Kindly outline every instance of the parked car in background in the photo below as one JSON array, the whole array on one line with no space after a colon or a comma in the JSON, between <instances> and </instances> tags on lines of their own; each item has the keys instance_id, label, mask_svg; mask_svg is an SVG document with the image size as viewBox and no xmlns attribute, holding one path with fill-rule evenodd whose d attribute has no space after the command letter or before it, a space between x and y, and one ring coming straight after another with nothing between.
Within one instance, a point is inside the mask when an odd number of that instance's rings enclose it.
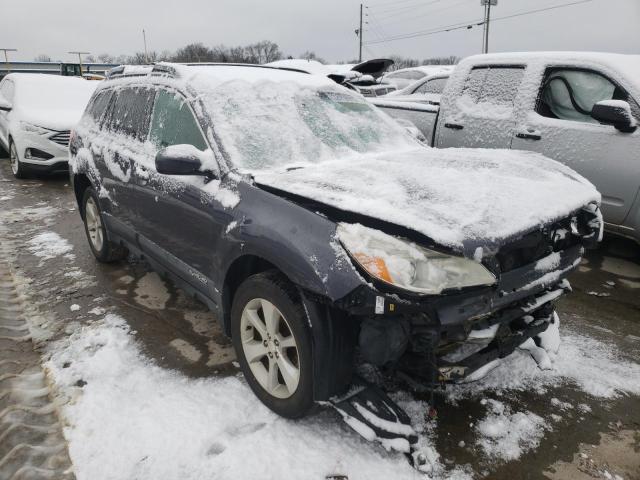
<instances>
[{"instance_id":1,"label":"parked car in background","mask_svg":"<svg viewBox=\"0 0 640 480\"><path fill-rule=\"evenodd\" d=\"M388 94L387 98L397 101L414 101L422 103L426 103L435 105L439 105L440 101L440 97L445 87L449 77L449 73L438 73L440 74L428 75L404 88L395 91Z\"/></svg>"},{"instance_id":2,"label":"parked car in background","mask_svg":"<svg viewBox=\"0 0 640 480\"><path fill-rule=\"evenodd\" d=\"M80 78L41 74L12 73L5 76L0 83L0 144L9 154L13 175L18 178L23 178L31 173L51 173L66 172L68 168L68 147L70 131L79 120L97 84Z\"/></svg>"},{"instance_id":3,"label":"parked car in background","mask_svg":"<svg viewBox=\"0 0 640 480\"><path fill-rule=\"evenodd\" d=\"M482 55L470 57L462 61L453 72L442 95L440 108L425 108L414 102L395 102L386 105L382 98L373 102L393 116L412 119L432 145L438 147L508 148L538 152L566 164L591 181L602 194L602 208L607 230L640 241L640 131L637 127L640 117L640 56L582 52L530 52Z\"/></svg>"},{"instance_id":4,"label":"parked car in background","mask_svg":"<svg viewBox=\"0 0 640 480\"><path fill-rule=\"evenodd\" d=\"M393 60L387 59L375 59L356 64L341 64L325 65L315 60L295 59L286 59L270 62L267 66L285 69L291 69L329 77L337 83L360 93L366 97L376 97L385 95L396 90L395 85L382 80L383 73L393 64Z\"/></svg>"},{"instance_id":5,"label":"parked car in background","mask_svg":"<svg viewBox=\"0 0 640 480\"><path fill-rule=\"evenodd\" d=\"M402 90L409 86L414 85L421 80L425 80L429 77L441 75L447 76L454 68L454 66L438 65L426 65L400 69L390 72L384 74L383 80L396 86L397 91ZM440 91L428 92L429 93L441 93L442 89L440 87Z\"/></svg>"},{"instance_id":6,"label":"parked car in background","mask_svg":"<svg viewBox=\"0 0 640 480\"><path fill-rule=\"evenodd\" d=\"M555 348L558 319L552 302L570 289L565 277L579 264L585 246L594 246L600 237L599 195L590 183L565 166L534 153L474 149L432 149L417 142L397 124L357 94L321 76L260 66L158 64L154 66L115 69L96 91L70 142L71 179L93 255L103 262L124 258L126 250L139 256L212 309L226 334L231 336L243 375L256 396L277 414L293 418L305 415L316 402L333 402L347 418L384 438L387 446L407 452L415 437L402 410L364 381L339 401L333 395L345 393L352 381L355 349L370 364L399 368L416 382L432 386L469 376L488 363L507 355L528 340L539 359Z\"/></svg>"}]
</instances>

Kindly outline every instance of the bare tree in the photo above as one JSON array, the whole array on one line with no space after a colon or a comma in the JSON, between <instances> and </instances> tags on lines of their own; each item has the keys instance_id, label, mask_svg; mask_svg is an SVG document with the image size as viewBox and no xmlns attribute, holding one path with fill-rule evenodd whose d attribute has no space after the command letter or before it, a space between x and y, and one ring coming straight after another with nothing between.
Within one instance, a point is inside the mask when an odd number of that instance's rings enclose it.
<instances>
[{"instance_id":1,"label":"bare tree","mask_svg":"<svg viewBox=\"0 0 640 480\"><path fill-rule=\"evenodd\" d=\"M178 62L209 62L214 61L214 55L212 50L200 43L193 43L181 48L177 50L172 60Z\"/></svg>"},{"instance_id":2,"label":"bare tree","mask_svg":"<svg viewBox=\"0 0 640 480\"><path fill-rule=\"evenodd\" d=\"M95 56L91 55L87 55L83 60L87 63L96 63L96 59Z\"/></svg>"},{"instance_id":3,"label":"bare tree","mask_svg":"<svg viewBox=\"0 0 640 480\"><path fill-rule=\"evenodd\" d=\"M422 65L456 65L460 61L460 57L453 55L446 57L437 57L426 59L422 61Z\"/></svg>"},{"instance_id":4,"label":"bare tree","mask_svg":"<svg viewBox=\"0 0 640 480\"><path fill-rule=\"evenodd\" d=\"M34 61L39 62L51 62L51 58L49 55L45 54L38 54L34 59Z\"/></svg>"},{"instance_id":5,"label":"bare tree","mask_svg":"<svg viewBox=\"0 0 640 480\"><path fill-rule=\"evenodd\" d=\"M319 62L323 64L327 62L322 58L316 55L317 54L313 51L309 51L307 50L301 54L299 58L309 60L314 60Z\"/></svg>"},{"instance_id":6,"label":"bare tree","mask_svg":"<svg viewBox=\"0 0 640 480\"><path fill-rule=\"evenodd\" d=\"M115 59L114 56L111 55L107 53L102 53L97 56L97 59L102 63L114 63Z\"/></svg>"},{"instance_id":7,"label":"bare tree","mask_svg":"<svg viewBox=\"0 0 640 480\"><path fill-rule=\"evenodd\" d=\"M263 64L278 60L282 58L282 54L277 44L268 40L264 40L244 47L246 60L251 63Z\"/></svg>"}]
</instances>

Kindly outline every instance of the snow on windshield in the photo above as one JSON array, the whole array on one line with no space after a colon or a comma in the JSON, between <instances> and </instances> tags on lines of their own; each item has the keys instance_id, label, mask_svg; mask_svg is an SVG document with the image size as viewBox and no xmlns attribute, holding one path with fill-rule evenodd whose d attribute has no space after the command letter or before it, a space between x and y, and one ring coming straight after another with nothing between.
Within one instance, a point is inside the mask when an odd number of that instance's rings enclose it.
<instances>
[{"instance_id":1,"label":"snow on windshield","mask_svg":"<svg viewBox=\"0 0 640 480\"><path fill-rule=\"evenodd\" d=\"M278 71L287 75L282 78L266 76L258 81L243 78L226 81L212 88L204 84L197 87L197 91L204 91L200 98L213 119L214 129L234 164L244 169L259 170L301 163L317 163L324 160L335 159L356 153L367 153L416 146L403 129L366 102L364 98L328 81L308 82L310 76Z\"/></svg>"}]
</instances>

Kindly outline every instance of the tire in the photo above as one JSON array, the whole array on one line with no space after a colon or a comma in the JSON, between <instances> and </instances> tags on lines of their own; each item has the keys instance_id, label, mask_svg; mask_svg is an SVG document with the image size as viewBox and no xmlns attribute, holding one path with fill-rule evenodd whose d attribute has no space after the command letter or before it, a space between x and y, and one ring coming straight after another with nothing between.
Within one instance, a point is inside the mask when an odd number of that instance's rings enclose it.
<instances>
[{"instance_id":1,"label":"tire","mask_svg":"<svg viewBox=\"0 0 640 480\"><path fill-rule=\"evenodd\" d=\"M293 419L303 417L313 406L313 362L312 341L307 316L295 288L281 275L275 271L269 271L251 276L239 286L233 300L231 315L232 340L240 366L250 387L258 398L271 410L283 417ZM267 322L268 317L276 320Z\"/></svg>"},{"instance_id":2,"label":"tire","mask_svg":"<svg viewBox=\"0 0 640 480\"><path fill-rule=\"evenodd\" d=\"M111 263L123 259L126 255L126 250L110 241L108 233L106 229L103 217L95 191L92 187L88 187L83 194L81 215L84 223L86 236L91 250L96 259L102 263Z\"/></svg>"},{"instance_id":3,"label":"tire","mask_svg":"<svg viewBox=\"0 0 640 480\"><path fill-rule=\"evenodd\" d=\"M20 160L15 143L10 139L9 143L10 155L10 159L11 169L13 174L15 178L20 179L25 179L28 175L27 169L24 165Z\"/></svg>"}]
</instances>

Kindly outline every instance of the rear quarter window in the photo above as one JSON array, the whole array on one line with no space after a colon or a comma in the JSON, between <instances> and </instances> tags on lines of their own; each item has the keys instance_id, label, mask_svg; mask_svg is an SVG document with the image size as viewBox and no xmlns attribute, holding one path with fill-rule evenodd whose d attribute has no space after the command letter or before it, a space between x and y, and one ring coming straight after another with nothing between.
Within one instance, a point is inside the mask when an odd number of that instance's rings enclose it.
<instances>
[{"instance_id":1,"label":"rear quarter window","mask_svg":"<svg viewBox=\"0 0 640 480\"><path fill-rule=\"evenodd\" d=\"M83 117L83 121L89 119L99 125L100 124L106 110L112 97L113 91L111 90L102 90L95 95L88 104Z\"/></svg>"}]
</instances>

